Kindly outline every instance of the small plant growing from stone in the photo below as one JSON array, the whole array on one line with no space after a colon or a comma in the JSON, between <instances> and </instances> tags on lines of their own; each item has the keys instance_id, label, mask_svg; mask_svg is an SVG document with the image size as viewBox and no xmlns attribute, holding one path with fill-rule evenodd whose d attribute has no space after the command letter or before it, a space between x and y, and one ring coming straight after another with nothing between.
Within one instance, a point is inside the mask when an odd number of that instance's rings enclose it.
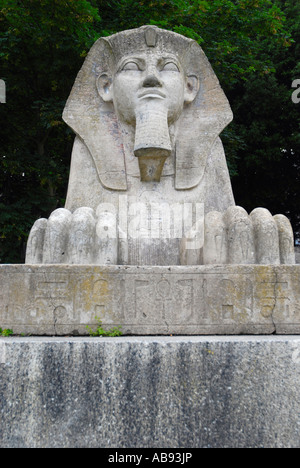
<instances>
[{"instance_id":1,"label":"small plant growing from stone","mask_svg":"<svg viewBox=\"0 0 300 468\"><path fill-rule=\"evenodd\" d=\"M97 321L97 326L96 331L94 331L88 326L86 327L89 332L90 336L94 336L95 337L99 336L108 337L113 337L120 336L122 335L121 328L122 327L114 327L108 330L104 330L102 326L102 322L100 318L96 316L95 318Z\"/></svg>"},{"instance_id":2,"label":"small plant growing from stone","mask_svg":"<svg viewBox=\"0 0 300 468\"><path fill-rule=\"evenodd\" d=\"M4 329L0 328L0 336L7 337L11 336L12 334L13 336L13 330L9 329Z\"/></svg>"}]
</instances>

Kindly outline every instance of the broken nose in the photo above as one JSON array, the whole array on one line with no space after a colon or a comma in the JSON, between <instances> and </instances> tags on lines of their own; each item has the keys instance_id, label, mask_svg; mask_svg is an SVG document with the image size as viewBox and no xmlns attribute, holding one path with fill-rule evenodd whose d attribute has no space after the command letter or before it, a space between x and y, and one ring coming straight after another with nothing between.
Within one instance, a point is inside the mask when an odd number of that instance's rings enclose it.
<instances>
[{"instance_id":1,"label":"broken nose","mask_svg":"<svg viewBox=\"0 0 300 468\"><path fill-rule=\"evenodd\" d=\"M146 87L150 87L161 86L161 84L158 78L154 75L150 75L146 77L143 83L143 86Z\"/></svg>"}]
</instances>

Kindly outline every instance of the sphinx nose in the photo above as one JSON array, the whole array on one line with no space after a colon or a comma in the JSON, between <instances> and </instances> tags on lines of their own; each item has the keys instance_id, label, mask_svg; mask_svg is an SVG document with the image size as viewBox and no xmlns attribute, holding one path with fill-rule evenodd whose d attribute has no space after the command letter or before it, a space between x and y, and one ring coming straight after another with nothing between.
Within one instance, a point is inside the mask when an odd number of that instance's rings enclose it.
<instances>
[{"instance_id":1,"label":"sphinx nose","mask_svg":"<svg viewBox=\"0 0 300 468\"><path fill-rule=\"evenodd\" d=\"M146 76L143 83L143 87L155 87L162 86L162 84L160 80L159 81L159 77L154 74L150 74Z\"/></svg>"}]
</instances>

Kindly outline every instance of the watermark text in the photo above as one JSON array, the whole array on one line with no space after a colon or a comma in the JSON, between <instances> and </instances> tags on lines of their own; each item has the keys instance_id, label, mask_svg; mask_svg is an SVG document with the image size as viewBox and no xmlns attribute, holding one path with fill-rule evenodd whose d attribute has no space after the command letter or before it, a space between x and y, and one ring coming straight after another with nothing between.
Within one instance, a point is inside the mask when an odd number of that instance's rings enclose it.
<instances>
[{"instance_id":1,"label":"watermark text","mask_svg":"<svg viewBox=\"0 0 300 468\"><path fill-rule=\"evenodd\" d=\"M6 103L6 85L4 80L0 79L0 103L2 104Z\"/></svg>"},{"instance_id":2,"label":"watermark text","mask_svg":"<svg viewBox=\"0 0 300 468\"><path fill-rule=\"evenodd\" d=\"M297 88L292 94L292 102L296 104L298 104L300 101L300 79L295 79L292 83L292 88Z\"/></svg>"},{"instance_id":3,"label":"watermark text","mask_svg":"<svg viewBox=\"0 0 300 468\"><path fill-rule=\"evenodd\" d=\"M186 249L198 249L203 246L204 238L204 204L187 202L182 203L150 202L132 201L125 195L119 196L118 207L110 203L103 203L99 205L96 212L97 220L96 232L99 238L142 239L186 239Z\"/></svg>"}]
</instances>

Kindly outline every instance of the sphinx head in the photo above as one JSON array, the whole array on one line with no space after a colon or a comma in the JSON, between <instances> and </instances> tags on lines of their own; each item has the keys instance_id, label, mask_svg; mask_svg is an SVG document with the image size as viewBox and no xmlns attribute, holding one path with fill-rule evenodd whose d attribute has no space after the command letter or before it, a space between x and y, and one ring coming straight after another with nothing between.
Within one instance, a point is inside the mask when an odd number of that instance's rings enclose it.
<instances>
[{"instance_id":1,"label":"sphinx head","mask_svg":"<svg viewBox=\"0 0 300 468\"><path fill-rule=\"evenodd\" d=\"M119 120L134 127L135 135L134 153L139 159L141 180L146 181L150 180L159 181L165 160L171 154L172 148L169 132L169 127L176 122L182 113L184 106L190 104L195 98L199 89L199 77L194 74L189 75L185 67L184 59L174 45L166 47L159 36L157 27L147 26L139 29L140 43L133 49L128 45L122 56L117 60L113 60L108 70L101 74L97 80L97 89L104 102L112 102ZM110 41L109 45L114 58L119 55L114 42ZM116 47L119 49L119 42Z\"/></svg>"},{"instance_id":2,"label":"sphinx head","mask_svg":"<svg viewBox=\"0 0 300 468\"><path fill-rule=\"evenodd\" d=\"M97 83L98 92L104 101L113 103L120 119L131 124L136 124L136 116L142 108L147 107L151 110L162 109L166 112L169 124L175 122L181 114L184 104L190 103L194 100L199 89L199 77L192 75L188 76L184 66L184 62L175 50L163 50L160 46L155 47L156 42L155 38L158 28L149 26L142 28L144 32L144 40L140 45L140 50L128 51L117 63L111 64L110 70L101 74L98 78ZM149 40L150 32L152 41Z\"/></svg>"},{"instance_id":3,"label":"sphinx head","mask_svg":"<svg viewBox=\"0 0 300 468\"><path fill-rule=\"evenodd\" d=\"M104 187L115 190L127 190L127 176L123 143L122 124L129 127L130 134L134 135L132 143L132 151L139 161L140 175L142 181L159 181L166 158L173 152L175 164L175 190L184 190L197 186L203 177L207 157L218 135L232 119L232 115L229 104L209 63L200 46L193 40L176 33L151 26L143 26L139 28L120 32L108 37L100 38L91 49L77 77L63 114L64 120L84 142L92 155L101 182Z\"/></svg>"}]
</instances>

